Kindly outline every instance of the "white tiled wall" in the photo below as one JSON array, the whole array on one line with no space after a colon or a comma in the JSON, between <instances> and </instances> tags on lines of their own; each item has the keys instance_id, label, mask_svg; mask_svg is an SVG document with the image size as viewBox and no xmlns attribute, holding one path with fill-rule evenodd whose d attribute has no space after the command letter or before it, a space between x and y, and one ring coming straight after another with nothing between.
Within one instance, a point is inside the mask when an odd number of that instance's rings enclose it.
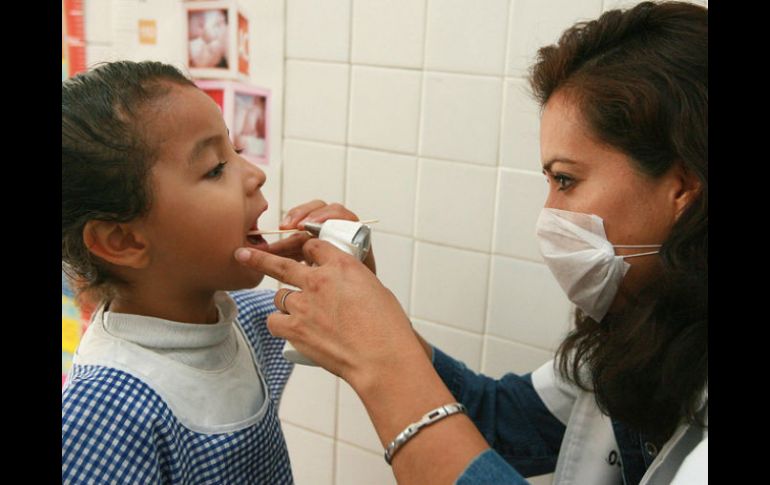
<instances>
[{"instance_id":1,"label":"white tiled wall","mask_svg":"<svg viewBox=\"0 0 770 485\"><path fill-rule=\"evenodd\" d=\"M548 361L569 327L571 306L540 258L533 227L548 193L539 160L539 108L530 96L526 76L538 47L555 42L562 31L577 21L596 18L616 0L395 0L387 2L375 0L287 0L285 158L282 211L314 197L343 203L362 218L378 218L373 243L380 278L397 297L424 338L465 362L470 368L498 378L507 372L525 373ZM284 420L336 441L335 462L319 465L332 470L335 484L395 483L381 458L380 445L365 410L348 384L340 382L335 395L317 382L303 390L302 399L323 402L322 412L329 415L327 398L337 410L334 434L319 430L316 412L295 417L293 412L282 413ZM308 375L301 370L292 380L284 405L290 409ZM531 480L538 485L550 484L550 475ZM317 483L299 476L298 485Z\"/></svg>"},{"instance_id":2,"label":"white tiled wall","mask_svg":"<svg viewBox=\"0 0 770 485\"><path fill-rule=\"evenodd\" d=\"M528 95L524 63L515 56L532 54L531 38L536 32L544 43L555 40L558 32L583 16L594 17L602 12L601 0L578 2L562 1L551 7L515 0L462 0L336 1L322 8L320 1L286 0L286 99L282 211L314 198L343 203L362 218L378 218L373 242L380 278L395 293L421 335L475 370L499 377L506 372L527 372L546 362L568 327L570 306L539 257L533 227L546 196L546 185L539 167L539 108ZM299 369L288 385L281 413L284 422L335 441L335 461L314 464L332 472L334 484L395 483L381 456L381 445L362 404L347 383L318 378L318 370ZM297 484L319 483L297 473ZM308 399L318 405L307 411ZM547 24L547 28L534 28L533 24ZM534 483L549 483L547 476Z\"/></svg>"},{"instance_id":3,"label":"white tiled wall","mask_svg":"<svg viewBox=\"0 0 770 485\"><path fill-rule=\"evenodd\" d=\"M343 203L362 218L378 218L373 241L380 279L394 292L421 335L475 370L497 378L508 372L525 373L548 361L569 325L571 307L542 262L534 236L534 225L547 193L539 162L539 108L530 96L525 76L540 46L555 42L562 31L579 20L593 19L608 9L639 3L633 0L258 0L240 3L252 14L252 81L270 88L274 96L270 130L273 150L265 189L271 208L262 227L277 227L280 214L311 198ZM382 458L381 444L362 405L349 385L320 369L298 366L289 382L279 409L298 485L395 484L395 479ZM87 57L90 62L120 58L153 58L181 64L181 28L177 22L180 0L86 0ZM136 48L136 19L150 14L158 18L159 44L154 50ZM550 475L531 479L535 485L549 484ZM271 279L261 286L278 287ZM707 7L707 0L692 0Z\"/></svg>"}]
</instances>

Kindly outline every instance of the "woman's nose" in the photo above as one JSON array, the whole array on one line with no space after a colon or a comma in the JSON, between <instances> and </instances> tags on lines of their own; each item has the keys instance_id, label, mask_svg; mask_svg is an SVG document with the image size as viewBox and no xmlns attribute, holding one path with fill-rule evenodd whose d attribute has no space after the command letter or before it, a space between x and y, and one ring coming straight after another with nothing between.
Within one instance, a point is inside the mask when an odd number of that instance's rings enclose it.
<instances>
[{"instance_id":1,"label":"woman's nose","mask_svg":"<svg viewBox=\"0 0 770 485\"><path fill-rule=\"evenodd\" d=\"M556 208L556 203L555 198L553 194L553 191L549 190L548 193L546 200L544 204L544 208Z\"/></svg>"}]
</instances>

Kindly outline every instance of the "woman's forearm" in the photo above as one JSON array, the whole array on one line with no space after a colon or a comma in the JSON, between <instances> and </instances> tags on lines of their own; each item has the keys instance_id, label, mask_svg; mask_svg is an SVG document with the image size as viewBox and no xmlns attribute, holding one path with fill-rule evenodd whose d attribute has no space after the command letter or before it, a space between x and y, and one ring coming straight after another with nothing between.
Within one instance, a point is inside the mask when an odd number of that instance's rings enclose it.
<instances>
[{"instance_id":1,"label":"woman's forearm","mask_svg":"<svg viewBox=\"0 0 770 485\"><path fill-rule=\"evenodd\" d=\"M386 370L378 373L377 377L352 384L365 406L384 448L408 425L420 419L423 415L432 410L455 400L434 369L426 353L431 349L424 340L420 339L420 345L414 345ZM396 452L392 461L393 471L399 484L452 484L473 459L489 446L470 419L462 414L455 414L442 419L431 425L423 428Z\"/></svg>"}]
</instances>

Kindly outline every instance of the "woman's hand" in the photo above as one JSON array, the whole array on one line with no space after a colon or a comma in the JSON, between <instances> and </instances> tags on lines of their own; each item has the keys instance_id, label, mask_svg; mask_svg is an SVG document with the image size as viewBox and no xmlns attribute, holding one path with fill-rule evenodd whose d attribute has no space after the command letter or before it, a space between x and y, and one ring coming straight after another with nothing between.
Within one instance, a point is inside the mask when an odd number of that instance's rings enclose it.
<instances>
[{"instance_id":1,"label":"woman's hand","mask_svg":"<svg viewBox=\"0 0 770 485\"><path fill-rule=\"evenodd\" d=\"M266 252L246 250L245 260L237 258L243 264L300 289L283 300L285 289L278 290L275 297L275 304L287 313L272 313L267 320L269 331L274 335L291 341L297 350L328 370L342 377L354 387L367 385L366 378L380 375L394 368L394 361L409 356L426 359L423 349L413 331L410 322L393 293L383 286L376 276L354 257L339 250L330 243L313 238L305 242L303 259L317 266L310 266ZM285 308L280 307L282 299Z\"/></svg>"},{"instance_id":2,"label":"woman's hand","mask_svg":"<svg viewBox=\"0 0 770 485\"><path fill-rule=\"evenodd\" d=\"M349 383L364 404L383 447L407 426L430 410L454 401L454 397L441 380L412 328L409 320L395 297L361 262L325 241L310 239L303 246L304 258L311 266L267 252L244 248L236 250L236 259L246 266L301 289L297 293L282 287L273 300L281 311L268 315L267 326L273 335L289 340L299 352ZM420 431L393 459L393 471L398 483L453 483L473 459L489 446L473 422L466 415L456 414Z\"/></svg>"},{"instance_id":3,"label":"woman's hand","mask_svg":"<svg viewBox=\"0 0 770 485\"><path fill-rule=\"evenodd\" d=\"M314 200L290 209L278 229L304 229L305 222L323 222L329 219L338 219L354 221L359 221L358 216L340 204L336 203L328 204L319 200ZM267 247L270 253L304 262L305 258L302 247L312 236L302 232L276 242ZM376 266L372 247L363 263L376 275Z\"/></svg>"}]
</instances>

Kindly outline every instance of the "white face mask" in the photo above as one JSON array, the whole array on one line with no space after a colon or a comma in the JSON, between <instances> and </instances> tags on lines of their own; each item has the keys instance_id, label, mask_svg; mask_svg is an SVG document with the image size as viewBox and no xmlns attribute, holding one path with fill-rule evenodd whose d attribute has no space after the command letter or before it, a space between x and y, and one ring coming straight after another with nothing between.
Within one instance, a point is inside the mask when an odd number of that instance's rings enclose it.
<instances>
[{"instance_id":1,"label":"white face mask","mask_svg":"<svg viewBox=\"0 0 770 485\"><path fill-rule=\"evenodd\" d=\"M596 321L600 321L606 314L630 265L623 260L625 258L656 254L659 250L630 255L617 256L613 248L660 248L661 244L651 245L612 245L607 239L602 220L599 216L548 208L543 208L536 224L536 231L541 253L545 262L570 301Z\"/></svg>"}]
</instances>

